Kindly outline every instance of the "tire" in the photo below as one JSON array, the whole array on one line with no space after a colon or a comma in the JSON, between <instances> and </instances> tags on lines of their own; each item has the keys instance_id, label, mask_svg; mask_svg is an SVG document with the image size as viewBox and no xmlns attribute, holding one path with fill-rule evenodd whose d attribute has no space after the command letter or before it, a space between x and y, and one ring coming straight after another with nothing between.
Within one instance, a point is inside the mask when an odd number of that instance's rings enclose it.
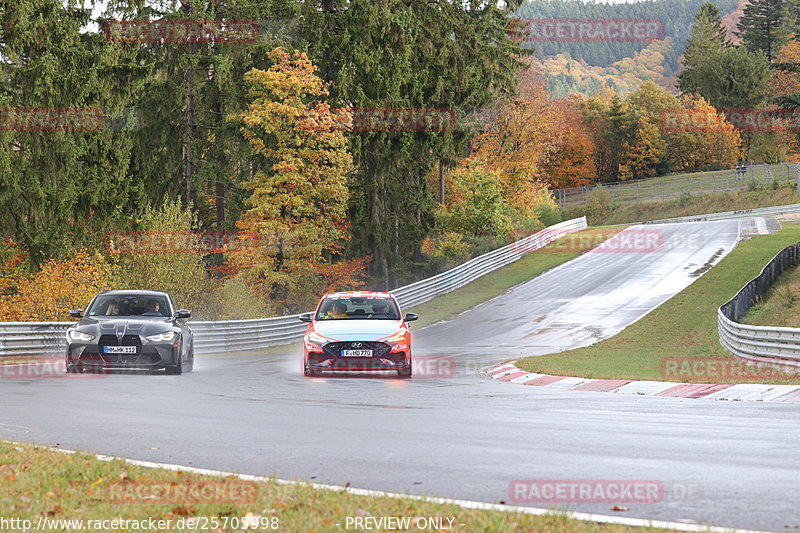
<instances>
[{"instance_id":1,"label":"tire","mask_svg":"<svg viewBox=\"0 0 800 533\"><path fill-rule=\"evenodd\" d=\"M188 373L193 371L194 361L194 352L193 348L192 348L189 353L188 361L186 366L184 368L184 372Z\"/></svg>"},{"instance_id":2,"label":"tire","mask_svg":"<svg viewBox=\"0 0 800 533\"><path fill-rule=\"evenodd\" d=\"M181 375L183 372L183 366L182 357L179 355L176 365L169 367L165 367L165 371L167 375Z\"/></svg>"},{"instance_id":3,"label":"tire","mask_svg":"<svg viewBox=\"0 0 800 533\"><path fill-rule=\"evenodd\" d=\"M304 375L307 377L316 377L320 375L319 371L315 369L311 369L305 366L304 367Z\"/></svg>"},{"instance_id":4,"label":"tire","mask_svg":"<svg viewBox=\"0 0 800 533\"><path fill-rule=\"evenodd\" d=\"M70 374L73 374L82 373L82 369L80 366L76 365L70 365L69 363L66 367L66 372Z\"/></svg>"},{"instance_id":5,"label":"tire","mask_svg":"<svg viewBox=\"0 0 800 533\"><path fill-rule=\"evenodd\" d=\"M408 368L400 369L396 372L398 373L398 377L403 378L411 378L412 376L413 371L412 369L413 367L411 358L409 358L408 364Z\"/></svg>"}]
</instances>

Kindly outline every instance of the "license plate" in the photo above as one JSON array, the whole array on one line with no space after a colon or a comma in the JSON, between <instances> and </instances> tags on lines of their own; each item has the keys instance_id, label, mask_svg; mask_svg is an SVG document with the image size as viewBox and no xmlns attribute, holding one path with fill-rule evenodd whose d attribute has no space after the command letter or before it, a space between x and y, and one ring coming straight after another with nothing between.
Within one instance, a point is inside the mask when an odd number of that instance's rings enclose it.
<instances>
[{"instance_id":1,"label":"license plate","mask_svg":"<svg viewBox=\"0 0 800 533\"><path fill-rule=\"evenodd\" d=\"M136 354L137 350L137 346L104 346L104 353L111 354Z\"/></svg>"},{"instance_id":2,"label":"license plate","mask_svg":"<svg viewBox=\"0 0 800 533\"><path fill-rule=\"evenodd\" d=\"M372 350L369 349L365 350L342 350L341 354L343 358L344 357L372 357Z\"/></svg>"}]
</instances>

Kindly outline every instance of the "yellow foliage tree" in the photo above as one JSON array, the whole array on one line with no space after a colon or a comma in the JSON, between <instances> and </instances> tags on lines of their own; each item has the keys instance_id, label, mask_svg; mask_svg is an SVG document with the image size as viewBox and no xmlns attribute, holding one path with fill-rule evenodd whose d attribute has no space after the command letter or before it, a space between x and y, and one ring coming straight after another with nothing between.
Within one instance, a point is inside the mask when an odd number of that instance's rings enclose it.
<instances>
[{"instance_id":1,"label":"yellow foliage tree","mask_svg":"<svg viewBox=\"0 0 800 533\"><path fill-rule=\"evenodd\" d=\"M543 204L554 205L546 185L541 178L547 155L556 150L558 145L556 135L557 111L549 100L545 86L532 59L520 78L516 97L502 101L488 114L488 119L483 131L472 142L473 152L469 158L480 163L485 169L497 174L504 199L516 212L527 218L533 218L538 207Z\"/></svg>"},{"instance_id":2,"label":"yellow foliage tree","mask_svg":"<svg viewBox=\"0 0 800 533\"><path fill-rule=\"evenodd\" d=\"M229 252L228 261L233 271L272 303L275 312L294 311L311 305L324 284L325 256L338 249L342 239L346 238L346 204L348 197L346 178L353 165L341 124L349 122L347 113L332 110L324 100L328 93L314 66L305 53L277 48L269 54L273 64L268 70L253 69L244 76L252 101L245 112L233 119L243 123L241 130L258 157L264 158L266 171L257 171L246 187L253 192L245 204L249 207L238 224L241 229L259 235L258 246L247 246Z\"/></svg>"},{"instance_id":3,"label":"yellow foliage tree","mask_svg":"<svg viewBox=\"0 0 800 533\"><path fill-rule=\"evenodd\" d=\"M100 254L90 255L87 251L82 249L69 259L63 260L53 259L46 263L38 273L20 280L15 294L0 298L0 321L60 321L69 320L68 310L76 308L83 308L97 292L109 288L112 277L112 268Z\"/></svg>"}]
</instances>

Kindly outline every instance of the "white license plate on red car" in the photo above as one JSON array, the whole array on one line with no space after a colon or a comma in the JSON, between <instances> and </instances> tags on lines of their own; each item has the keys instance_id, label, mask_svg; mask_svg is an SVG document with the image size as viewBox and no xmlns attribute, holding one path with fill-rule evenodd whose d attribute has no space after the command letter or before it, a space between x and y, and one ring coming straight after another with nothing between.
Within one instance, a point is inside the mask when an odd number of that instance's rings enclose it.
<instances>
[{"instance_id":1,"label":"white license plate on red car","mask_svg":"<svg viewBox=\"0 0 800 533\"><path fill-rule=\"evenodd\" d=\"M111 354L136 354L137 350L137 346L104 346L104 353Z\"/></svg>"},{"instance_id":2,"label":"white license plate on red car","mask_svg":"<svg viewBox=\"0 0 800 533\"><path fill-rule=\"evenodd\" d=\"M372 357L373 353L371 349L363 349L361 350L342 350L341 353L342 357Z\"/></svg>"}]
</instances>

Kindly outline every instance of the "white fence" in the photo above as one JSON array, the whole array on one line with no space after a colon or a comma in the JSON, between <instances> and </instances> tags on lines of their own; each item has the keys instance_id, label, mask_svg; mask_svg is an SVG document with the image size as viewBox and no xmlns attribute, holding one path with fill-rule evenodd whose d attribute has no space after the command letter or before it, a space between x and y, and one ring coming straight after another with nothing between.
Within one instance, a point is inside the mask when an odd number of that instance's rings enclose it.
<instances>
[{"instance_id":1,"label":"white fence","mask_svg":"<svg viewBox=\"0 0 800 533\"><path fill-rule=\"evenodd\" d=\"M482 255L440 274L393 290L403 308L410 308L457 289L486 274L520 259L525 254L543 247L562 235L585 229L587 225L585 216L548 227L532 235L498 249ZM301 338L307 325L298 320L298 314L272 318L226 321L191 321L190 325L194 333L196 354L227 353L254 350L293 342ZM17 323L0 323L0 356L30 356L59 355L64 353L66 344L65 330L75 322L21 322Z\"/></svg>"}]
</instances>

